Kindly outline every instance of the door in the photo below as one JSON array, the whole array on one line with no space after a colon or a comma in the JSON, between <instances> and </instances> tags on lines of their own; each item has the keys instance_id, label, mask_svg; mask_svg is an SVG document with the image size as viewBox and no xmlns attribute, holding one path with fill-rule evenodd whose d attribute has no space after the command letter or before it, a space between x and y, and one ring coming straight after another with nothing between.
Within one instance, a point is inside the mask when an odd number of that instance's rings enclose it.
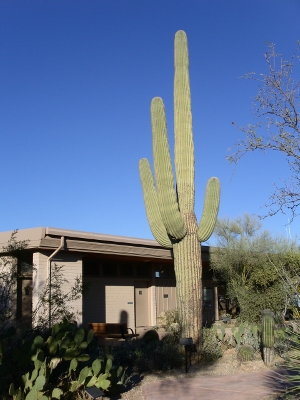
<instances>
[{"instance_id":1,"label":"door","mask_svg":"<svg viewBox=\"0 0 300 400\"><path fill-rule=\"evenodd\" d=\"M135 282L135 309L136 327L150 326L149 325L149 295L148 282L144 281L145 282L141 281L142 282Z\"/></svg>"}]
</instances>

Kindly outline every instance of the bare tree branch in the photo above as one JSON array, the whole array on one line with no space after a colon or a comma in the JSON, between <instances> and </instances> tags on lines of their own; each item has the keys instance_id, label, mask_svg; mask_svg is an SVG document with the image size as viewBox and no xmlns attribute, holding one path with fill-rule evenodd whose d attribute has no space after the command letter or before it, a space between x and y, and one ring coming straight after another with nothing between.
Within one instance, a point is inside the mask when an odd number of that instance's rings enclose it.
<instances>
[{"instance_id":1,"label":"bare tree branch","mask_svg":"<svg viewBox=\"0 0 300 400\"><path fill-rule=\"evenodd\" d=\"M268 216L280 212L290 211L292 219L297 215L297 210L300 204L300 188L299 184L300 160L300 81L294 77L297 72L300 50L300 43L298 42L297 48L289 61L285 61L280 53L276 53L274 43L268 43L268 49L265 55L268 68L268 74L260 74L250 73L245 76L246 79L257 81L259 85L259 89L252 106L252 111L257 123L240 126L233 122L245 135L245 138L236 142L236 151L225 158L231 163L237 163L246 153L258 150L265 152L271 150L285 154L291 173L289 181L283 180L282 186L275 185L275 190L270 199Z\"/></svg>"}]
</instances>

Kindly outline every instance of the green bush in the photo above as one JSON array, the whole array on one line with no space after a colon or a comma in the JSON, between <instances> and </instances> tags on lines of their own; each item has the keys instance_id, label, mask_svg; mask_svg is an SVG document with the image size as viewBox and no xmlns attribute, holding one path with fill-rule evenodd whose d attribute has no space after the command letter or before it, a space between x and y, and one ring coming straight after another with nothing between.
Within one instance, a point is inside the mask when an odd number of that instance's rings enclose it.
<instances>
[{"instance_id":1,"label":"green bush","mask_svg":"<svg viewBox=\"0 0 300 400\"><path fill-rule=\"evenodd\" d=\"M217 338L216 333L216 328L214 327L212 328L203 328L203 337L202 341L203 341L202 345L201 360L207 362L213 361L221 357L222 357L222 352L221 343L219 339Z\"/></svg>"},{"instance_id":2,"label":"green bush","mask_svg":"<svg viewBox=\"0 0 300 400\"><path fill-rule=\"evenodd\" d=\"M170 333L173 337L174 341L173 339L174 344L178 343L181 336L181 329L179 321L179 317L178 310L175 309L171 310L163 311L157 319L158 323L158 328L164 328L166 332Z\"/></svg>"},{"instance_id":3,"label":"green bush","mask_svg":"<svg viewBox=\"0 0 300 400\"><path fill-rule=\"evenodd\" d=\"M287 332L286 328L282 323L274 332L275 341L274 346L275 354L279 355L279 356L284 358L286 353L287 353L289 346L289 341Z\"/></svg>"},{"instance_id":4,"label":"green bush","mask_svg":"<svg viewBox=\"0 0 300 400\"><path fill-rule=\"evenodd\" d=\"M143 337L143 340L147 343L154 341L158 341L159 339L159 337L157 331L153 330L148 330L150 331L147 331Z\"/></svg>"}]
</instances>

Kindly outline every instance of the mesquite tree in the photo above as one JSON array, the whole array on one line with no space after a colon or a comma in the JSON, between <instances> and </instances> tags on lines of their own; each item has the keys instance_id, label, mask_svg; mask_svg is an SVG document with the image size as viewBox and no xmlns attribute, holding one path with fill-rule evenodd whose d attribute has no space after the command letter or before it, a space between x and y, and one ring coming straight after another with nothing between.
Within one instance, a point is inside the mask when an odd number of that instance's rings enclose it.
<instances>
[{"instance_id":1,"label":"mesquite tree","mask_svg":"<svg viewBox=\"0 0 300 400\"><path fill-rule=\"evenodd\" d=\"M179 315L183 337L192 337L195 344L199 347L201 343L202 319L202 282L201 247L200 243L206 241L212 234L218 213L220 196L220 186L218 178L210 178L207 184L202 218L198 227L194 209L194 154L188 61L187 37L184 31L178 31L175 36L175 67L174 90L174 117L176 189L175 188L167 132L165 109L162 99L157 97L152 100L151 107L155 184L148 159L141 159L139 165L141 179L147 216L151 230L155 238L162 246L173 249Z\"/></svg>"}]
</instances>

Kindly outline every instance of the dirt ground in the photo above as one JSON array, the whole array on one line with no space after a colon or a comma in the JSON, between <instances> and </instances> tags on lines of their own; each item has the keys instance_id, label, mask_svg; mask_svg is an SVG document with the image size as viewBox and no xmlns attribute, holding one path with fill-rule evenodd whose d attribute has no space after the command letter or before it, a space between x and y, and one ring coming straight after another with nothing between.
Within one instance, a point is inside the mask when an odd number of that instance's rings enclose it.
<instances>
[{"instance_id":1,"label":"dirt ground","mask_svg":"<svg viewBox=\"0 0 300 400\"><path fill-rule=\"evenodd\" d=\"M264 371L268 371L273 368L266 367L259 353L257 355L255 360L246 362L241 362L236 359L236 351L233 349L229 349L224 352L223 357L212 363L200 364L195 364L190 366L187 375L185 372L185 368L167 371L168 372L145 373L140 376L138 375L133 376L132 378L137 383L128 391L122 394L117 398L127 400L144 400L142 389L143 386L151 383L152 382L156 382L168 379L175 380L179 378L190 378L197 375L201 376L210 375L208 376L219 375L228 375L240 373L244 373ZM275 400L282 398L279 396L267 396L264 400ZM279 357L275 362L277 365L283 362ZM290 397L291 400L294 398Z\"/></svg>"}]
</instances>

